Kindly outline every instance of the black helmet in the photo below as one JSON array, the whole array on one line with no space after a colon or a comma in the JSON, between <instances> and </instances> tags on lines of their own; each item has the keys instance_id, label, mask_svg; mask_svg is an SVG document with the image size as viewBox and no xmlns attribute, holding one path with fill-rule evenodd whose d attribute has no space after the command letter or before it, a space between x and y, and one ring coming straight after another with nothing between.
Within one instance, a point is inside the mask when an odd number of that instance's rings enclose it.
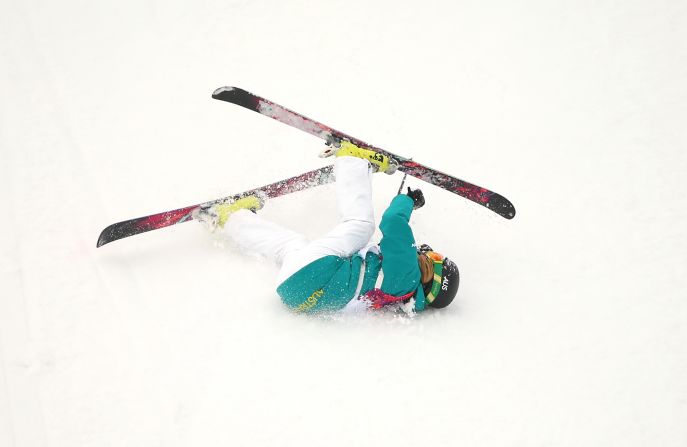
<instances>
[{"instance_id":1,"label":"black helmet","mask_svg":"<svg viewBox=\"0 0 687 447\"><path fill-rule=\"evenodd\" d=\"M442 308L448 306L456 296L460 280L458 267L453 261L434 251L428 245L424 244L420 247L419 252L424 254L430 258L434 264L434 278L432 282L423 286L425 298L429 306L436 308Z\"/></svg>"}]
</instances>

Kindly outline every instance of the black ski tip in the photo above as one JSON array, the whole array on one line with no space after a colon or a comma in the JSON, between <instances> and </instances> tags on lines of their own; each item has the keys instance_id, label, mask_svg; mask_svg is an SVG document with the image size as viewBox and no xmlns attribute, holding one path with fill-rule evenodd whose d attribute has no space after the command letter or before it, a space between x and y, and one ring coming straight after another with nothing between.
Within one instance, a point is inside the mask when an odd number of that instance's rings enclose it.
<instances>
[{"instance_id":1,"label":"black ski tip","mask_svg":"<svg viewBox=\"0 0 687 447\"><path fill-rule=\"evenodd\" d=\"M98 239L96 247L97 248L114 241L137 234L143 231L149 231L136 228L140 219L133 219L131 220L125 221L112 224L105 228L101 233Z\"/></svg>"},{"instance_id":2,"label":"black ski tip","mask_svg":"<svg viewBox=\"0 0 687 447\"><path fill-rule=\"evenodd\" d=\"M115 225L114 224L105 228L100 234L97 242L96 249L116 239L113 234Z\"/></svg>"},{"instance_id":3,"label":"black ski tip","mask_svg":"<svg viewBox=\"0 0 687 447\"><path fill-rule=\"evenodd\" d=\"M257 111L258 102L258 98L254 95L242 89L236 87L227 86L216 89L211 96L216 99L233 103L254 111Z\"/></svg>"},{"instance_id":4,"label":"black ski tip","mask_svg":"<svg viewBox=\"0 0 687 447\"><path fill-rule=\"evenodd\" d=\"M236 87L226 86L225 86L217 88L212 94L213 99L220 99L222 95L227 94L227 92L232 92L235 88Z\"/></svg>"},{"instance_id":5,"label":"black ski tip","mask_svg":"<svg viewBox=\"0 0 687 447\"><path fill-rule=\"evenodd\" d=\"M501 216L507 219L513 219L516 213L514 205L507 199L499 194L495 193L490 197L488 204L486 204L487 208L488 208Z\"/></svg>"}]
</instances>

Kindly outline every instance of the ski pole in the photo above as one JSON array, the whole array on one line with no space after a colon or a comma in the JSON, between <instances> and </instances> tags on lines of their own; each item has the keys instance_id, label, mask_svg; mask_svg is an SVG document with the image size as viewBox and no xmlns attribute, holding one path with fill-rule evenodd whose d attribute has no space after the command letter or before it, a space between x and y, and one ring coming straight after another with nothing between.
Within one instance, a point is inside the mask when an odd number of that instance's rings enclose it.
<instances>
[{"instance_id":1,"label":"ski pole","mask_svg":"<svg viewBox=\"0 0 687 447\"><path fill-rule=\"evenodd\" d=\"M397 195L400 195L402 191L402 189L404 185L406 178L408 174L407 171L404 174L403 178L398 190ZM408 159L411 160L412 160L412 158Z\"/></svg>"}]
</instances>

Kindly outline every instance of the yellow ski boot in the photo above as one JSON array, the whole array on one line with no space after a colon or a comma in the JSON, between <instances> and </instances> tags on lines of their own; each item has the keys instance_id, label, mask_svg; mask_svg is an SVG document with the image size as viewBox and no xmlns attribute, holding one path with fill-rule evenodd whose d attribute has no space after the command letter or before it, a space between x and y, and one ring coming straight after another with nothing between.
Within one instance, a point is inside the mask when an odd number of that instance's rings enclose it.
<instances>
[{"instance_id":1,"label":"yellow ski boot","mask_svg":"<svg viewBox=\"0 0 687 447\"><path fill-rule=\"evenodd\" d=\"M339 147L331 146L324 150L320 155L322 157L328 157L334 154L336 157L347 156L351 156L368 160L378 172L382 172L390 175L394 173L399 166L387 156L378 152L368 149L361 148L346 140L343 140L339 143Z\"/></svg>"},{"instance_id":2,"label":"yellow ski boot","mask_svg":"<svg viewBox=\"0 0 687 447\"><path fill-rule=\"evenodd\" d=\"M237 199L232 202L220 203L207 206L202 206L195 210L192 214L193 219L204 223L209 231L214 232L218 228L222 229L229 218L231 214L241 209L246 209L254 212L263 208L264 204L264 199L257 195L251 195Z\"/></svg>"}]
</instances>

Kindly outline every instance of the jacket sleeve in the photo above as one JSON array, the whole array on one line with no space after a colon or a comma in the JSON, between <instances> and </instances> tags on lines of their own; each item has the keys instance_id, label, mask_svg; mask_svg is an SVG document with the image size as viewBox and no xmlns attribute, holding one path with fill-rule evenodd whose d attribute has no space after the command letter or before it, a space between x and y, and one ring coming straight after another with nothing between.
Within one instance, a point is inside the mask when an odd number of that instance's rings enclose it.
<instances>
[{"instance_id":1,"label":"jacket sleeve","mask_svg":"<svg viewBox=\"0 0 687 447\"><path fill-rule=\"evenodd\" d=\"M418 263L414 237L409 224L409 220L413 209L413 200L406 195L402 194L394 198L382 217L380 227L383 237L380 243L382 255L382 266L384 277L381 288L386 293L397 296L403 295L416 290L420 283L421 274Z\"/></svg>"}]
</instances>

